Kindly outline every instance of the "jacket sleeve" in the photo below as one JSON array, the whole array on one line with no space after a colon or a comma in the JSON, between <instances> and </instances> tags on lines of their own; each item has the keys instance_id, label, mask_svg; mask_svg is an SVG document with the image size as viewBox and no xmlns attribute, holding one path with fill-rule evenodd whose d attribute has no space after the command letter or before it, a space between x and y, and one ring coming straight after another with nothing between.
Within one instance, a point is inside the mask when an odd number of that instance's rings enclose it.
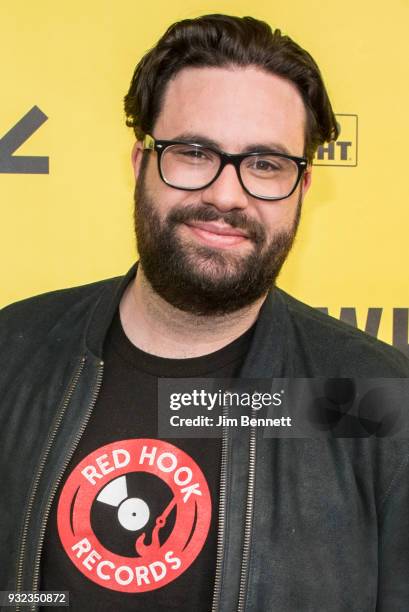
<instances>
[{"instance_id":1,"label":"jacket sleeve","mask_svg":"<svg viewBox=\"0 0 409 612\"><path fill-rule=\"evenodd\" d=\"M381 510L379 528L379 560L378 593L376 612L407 612L409 608L409 454L403 460L385 496Z\"/></svg>"}]
</instances>

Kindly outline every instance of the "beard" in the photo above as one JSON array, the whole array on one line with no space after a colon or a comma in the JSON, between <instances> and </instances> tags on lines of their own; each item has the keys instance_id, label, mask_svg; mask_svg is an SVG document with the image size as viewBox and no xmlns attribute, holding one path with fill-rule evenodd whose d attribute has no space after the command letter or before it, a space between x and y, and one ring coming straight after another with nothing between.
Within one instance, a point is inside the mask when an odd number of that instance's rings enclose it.
<instances>
[{"instance_id":1,"label":"beard","mask_svg":"<svg viewBox=\"0 0 409 612\"><path fill-rule=\"evenodd\" d=\"M135 227L140 263L146 278L156 293L171 305L183 311L200 316L219 316L236 311L250 305L267 293L274 283L293 244L301 214L302 197L300 192L295 220L290 230L277 232L268 242L264 226L237 209L223 213L208 204L192 204L172 208L162 220L155 207L155 203L147 192L144 177L146 172L142 171L135 189L135 206L134 213ZM251 252L243 253L214 248L183 240L177 233L178 226L186 222L218 220L245 231L251 246Z\"/></svg>"}]
</instances>

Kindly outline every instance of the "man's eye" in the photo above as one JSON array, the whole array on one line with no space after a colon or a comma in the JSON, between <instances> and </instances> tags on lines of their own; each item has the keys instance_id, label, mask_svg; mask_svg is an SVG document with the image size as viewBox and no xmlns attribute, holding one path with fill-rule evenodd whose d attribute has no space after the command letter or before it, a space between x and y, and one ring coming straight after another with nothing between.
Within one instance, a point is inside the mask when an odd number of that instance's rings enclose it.
<instances>
[{"instance_id":1,"label":"man's eye","mask_svg":"<svg viewBox=\"0 0 409 612\"><path fill-rule=\"evenodd\" d=\"M269 172L276 172L281 170L280 166L278 164L266 159L255 159L248 165L253 169L258 171Z\"/></svg>"},{"instance_id":2,"label":"man's eye","mask_svg":"<svg viewBox=\"0 0 409 612\"><path fill-rule=\"evenodd\" d=\"M197 149L187 149L185 150L180 150L178 153L183 156L189 158L196 160L205 160L209 159L209 158L204 151Z\"/></svg>"}]
</instances>

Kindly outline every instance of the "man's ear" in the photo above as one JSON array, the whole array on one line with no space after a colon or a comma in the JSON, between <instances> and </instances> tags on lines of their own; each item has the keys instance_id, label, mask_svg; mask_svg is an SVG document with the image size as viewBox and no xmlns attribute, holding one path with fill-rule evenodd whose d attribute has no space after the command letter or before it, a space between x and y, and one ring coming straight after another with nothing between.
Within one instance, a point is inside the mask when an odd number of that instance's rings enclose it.
<instances>
[{"instance_id":1,"label":"man's ear","mask_svg":"<svg viewBox=\"0 0 409 612\"><path fill-rule=\"evenodd\" d=\"M138 140L137 140L134 145L132 149L131 158L131 162L134 170L135 178L138 179L142 160L143 152L143 142Z\"/></svg>"},{"instance_id":2,"label":"man's ear","mask_svg":"<svg viewBox=\"0 0 409 612\"><path fill-rule=\"evenodd\" d=\"M302 191L304 197L306 194L311 184L312 178L312 164L308 164L307 168L305 171L303 175L302 182Z\"/></svg>"}]
</instances>

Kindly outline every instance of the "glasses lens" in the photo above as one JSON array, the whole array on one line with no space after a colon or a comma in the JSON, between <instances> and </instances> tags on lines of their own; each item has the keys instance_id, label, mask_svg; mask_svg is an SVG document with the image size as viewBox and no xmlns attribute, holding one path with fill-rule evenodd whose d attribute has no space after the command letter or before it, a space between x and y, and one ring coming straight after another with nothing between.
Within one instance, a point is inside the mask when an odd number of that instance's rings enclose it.
<instances>
[{"instance_id":1,"label":"glasses lens","mask_svg":"<svg viewBox=\"0 0 409 612\"><path fill-rule=\"evenodd\" d=\"M217 154L206 148L194 145L184 145L177 144L167 147L164 151L161 158L161 169L163 177L168 184L172 186L184 189L193 189L203 187L209 183L216 175L220 165L220 160Z\"/></svg>"},{"instance_id":2,"label":"glasses lens","mask_svg":"<svg viewBox=\"0 0 409 612\"><path fill-rule=\"evenodd\" d=\"M240 167L242 180L246 188L255 196L267 198L285 198L294 188L298 178L298 166L293 160L277 155L270 155L255 155L244 158Z\"/></svg>"}]
</instances>

